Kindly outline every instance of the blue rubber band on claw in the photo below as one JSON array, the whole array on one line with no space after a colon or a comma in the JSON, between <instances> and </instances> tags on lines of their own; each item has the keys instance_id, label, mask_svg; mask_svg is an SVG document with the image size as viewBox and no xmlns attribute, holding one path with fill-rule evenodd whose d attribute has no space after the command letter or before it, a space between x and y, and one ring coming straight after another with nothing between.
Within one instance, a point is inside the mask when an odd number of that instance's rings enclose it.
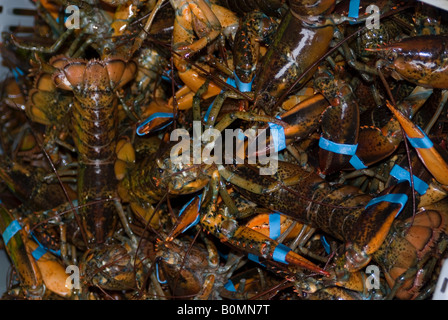
<instances>
[{"instance_id":1,"label":"blue rubber band on claw","mask_svg":"<svg viewBox=\"0 0 448 320\"><path fill-rule=\"evenodd\" d=\"M319 147L323 149L334 153L346 155L351 155L350 164L357 170L359 170L367 168L361 160L356 154L358 144L354 145L336 143L325 138L322 135L319 140Z\"/></svg>"},{"instance_id":2,"label":"blue rubber band on claw","mask_svg":"<svg viewBox=\"0 0 448 320\"><path fill-rule=\"evenodd\" d=\"M263 266L265 266L265 265L261 263L258 256L254 254L248 253L248 259L257 263Z\"/></svg>"},{"instance_id":3,"label":"blue rubber band on claw","mask_svg":"<svg viewBox=\"0 0 448 320\"><path fill-rule=\"evenodd\" d=\"M24 74L22 70L20 68L16 67L17 68L13 68L12 71L14 77L17 83L18 82L21 80L19 80L19 76L23 76Z\"/></svg>"},{"instance_id":4,"label":"blue rubber band on claw","mask_svg":"<svg viewBox=\"0 0 448 320\"><path fill-rule=\"evenodd\" d=\"M357 149L357 145L342 144L336 143L325 138L321 136L319 142L319 147L325 150L340 154L347 155L353 155L355 154Z\"/></svg>"},{"instance_id":5,"label":"blue rubber band on claw","mask_svg":"<svg viewBox=\"0 0 448 320\"><path fill-rule=\"evenodd\" d=\"M200 195L198 196L200 200L198 206L198 211L196 219L182 231L182 233L186 231L192 227L199 223L200 219L199 209L201 201L202 195ZM179 213L179 215L180 217L185 210L191 203L195 198L194 196L188 203L183 206Z\"/></svg>"},{"instance_id":6,"label":"blue rubber band on claw","mask_svg":"<svg viewBox=\"0 0 448 320\"><path fill-rule=\"evenodd\" d=\"M159 273L159 265L157 261L156 266L156 275L157 279L160 284L166 284L167 282L167 280L163 281L160 280Z\"/></svg>"},{"instance_id":7,"label":"blue rubber band on claw","mask_svg":"<svg viewBox=\"0 0 448 320\"><path fill-rule=\"evenodd\" d=\"M408 171L401 167L395 164L390 173L390 175L396 178L399 182L403 181L407 181L411 184L410 174ZM414 189L421 195L425 194L428 188L429 188L428 184L419 178L414 175L413 176L413 181Z\"/></svg>"},{"instance_id":8,"label":"blue rubber band on claw","mask_svg":"<svg viewBox=\"0 0 448 320\"><path fill-rule=\"evenodd\" d=\"M3 233L3 239L6 246L10 240L16 233L22 229L20 224L19 224L17 220L15 220L10 223L10 224L5 230Z\"/></svg>"},{"instance_id":9,"label":"blue rubber band on claw","mask_svg":"<svg viewBox=\"0 0 448 320\"><path fill-rule=\"evenodd\" d=\"M359 158L357 155L353 155L350 160L349 162L354 168L358 170L365 169L367 168L364 164Z\"/></svg>"},{"instance_id":10,"label":"blue rubber band on claw","mask_svg":"<svg viewBox=\"0 0 448 320\"><path fill-rule=\"evenodd\" d=\"M61 255L61 251L60 249L56 251L46 247L40 243L40 242L33 232L31 232L31 235L34 240L39 246L39 247L43 248L46 252L49 252L60 257Z\"/></svg>"},{"instance_id":11,"label":"blue rubber band on claw","mask_svg":"<svg viewBox=\"0 0 448 320\"><path fill-rule=\"evenodd\" d=\"M38 246L32 253L32 255L36 261L40 259L46 252L47 254L47 250L41 246Z\"/></svg>"},{"instance_id":12,"label":"blue rubber band on claw","mask_svg":"<svg viewBox=\"0 0 448 320\"><path fill-rule=\"evenodd\" d=\"M326 239L325 236L322 236L320 239L322 244L324 248L326 253L329 254L330 254L331 250L331 246L330 245Z\"/></svg>"},{"instance_id":13,"label":"blue rubber band on claw","mask_svg":"<svg viewBox=\"0 0 448 320\"><path fill-rule=\"evenodd\" d=\"M284 150L286 147L286 139L284 131L284 129L281 125L269 122L268 124L270 128L272 138L274 145L274 151L277 152ZM279 115L276 118L280 119Z\"/></svg>"},{"instance_id":14,"label":"blue rubber band on claw","mask_svg":"<svg viewBox=\"0 0 448 320\"><path fill-rule=\"evenodd\" d=\"M149 117L141 124L137 127L136 132L139 136L142 136L146 134L147 133L141 133L140 130L142 128L147 124L153 120L157 118L173 118L174 116L172 113L168 113L158 112L153 114ZM165 128L172 123L172 121L170 122L154 131L158 131L163 129Z\"/></svg>"},{"instance_id":15,"label":"blue rubber band on claw","mask_svg":"<svg viewBox=\"0 0 448 320\"><path fill-rule=\"evenodd\" d=\"M287 264L290 264L285 260L286 256L291 250L292 249L282 244L278 244L278 246L274 249L273 256L273 260L279 262Z\"/></svg>"},{"instance_id":16,"label":"blue rubber band on claw","mask_svg":"<svg viewBox=\"0 0 448 320\"><path fill-rule=\"evenodd\" d=\"M359 14L360 0L352 0L350 1L348 17L353 18L358 18L359 16ZM358 22L351 22L350 20L350 24L355 24Z\"/></svg>"},{"instance_id":17,"label":"blue rubber band on claw","mask_svg":"<svg viewBox=\"0 0 448 320\"><path fill-rule=\"evenodd\" d=\"M398 216L405 206L408 199L408 196L405 194L388 194L386 195L380 196L373 199L367 204L365 208L381 202L384 202L397 203L402 205L396 216Z\"/></svg>"},{"instance_id":18,"label":"blue rubber band on claw","mask_svg":"<svg viewBox=\"0 0 448 320\"><path fill-rule=\"evenodd\" d=\"M229 279L227 283L224 286L225 289L232 292L236 292L236 289L232 281Z\"/></svg>"},{"instance_id":19,"label":"blue rubber band on claw","mask_svg":"<svg viewBox=\"0 0 448 320\"><path fill-rule=\"evenodd\" d=\"M428 149L433 147L433 143L430 139L420 127L417 127L424 136L423 138L411 138L406 135L408 140L413 147L416 148L424 149Z\"/></svg>"},{"instance_id":20,"label":"blue rubber band on claw","mask_svg":"<svg viewBox=\"0 0 448 320\"><path fill-rule=\"evenodd\" d=\"M274 213L269 215L269 237L274 240L275 240L280 236L281 232L281 215L277 213Z\"/></svg>"},{"instance_id":21,"label":"blue rubber band on claw","mask_svg":"<svg viewBox=\"0 0 448 320\"><path fill-rule=\"evenodd\" d=\"M252 82L246 83L241 81L235 72L234 73L234 77L236 86L240 92L251 92L253 83L254 82L254 78L250 81Z\"/></svg>"}]
</instances>

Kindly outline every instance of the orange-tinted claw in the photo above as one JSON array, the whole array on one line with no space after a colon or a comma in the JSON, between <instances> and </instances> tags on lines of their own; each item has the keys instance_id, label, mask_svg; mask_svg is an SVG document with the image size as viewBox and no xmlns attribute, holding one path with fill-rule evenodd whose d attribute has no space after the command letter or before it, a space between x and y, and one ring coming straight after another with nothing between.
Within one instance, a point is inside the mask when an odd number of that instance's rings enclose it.
<instances>
[{"instance_id":1,"label":"orange-tinted claw","mask_svg":"<svg viewBox=\"0 0 448 320\"><path fill-rule=\"evenodd\" d=\"M420 86L443 89L448 88L448 68L441 58L446 46L447 37L442 35L419 35L421 36L407 37L394 43L375 49L366 49L369 51L384 51L396 54L396 56L390 66L400 77Z\"/></svg>"},{"instance_id":2,"label":"orange-tinted claw","mask_svg":"<svg viewBox=\"0 0 448 320\"><path fill-rule=\"evenodd\" d=\"M397 149L403 138L401 127L398 120L392 116L390 120L382 127L380 128L373 126L362 126L359 131L358 146L356 154L366 166L369 166L379 162L392 154ZM398 110L411 117L413 115L421 108L431 95L434 90L421 87L415 87L411 94L407 97L397 106Z\"/></svg>"},{"instance_id":3,"label":"orange-tinted claw","mask_svg":"<svg viewBox=\"0 0 448 320\"><path fill-rule=\"evenodd\" d=\"M176 94L177 107L181 110L188 109L192 107L194 93L205 83L205 78L201 77L198 73L191 69L184 72L179 72L179 76L186 86L181 88ZM215 96L219 94L223 90L219 86L212 82L208 86L207 91L203 94L202 98L207 99ZM173 99L171 98L168 103L171 108L173 105Z\"/></svg>"},{"instance_id":4,"label":"orange-tinted claw","mask_svg":"<svg viewBox=\"0 0 448 320\"><path fill-rule=\"evenodd\" d=\"M193 104L193 102L194 92L189 90L188 87L184 86L176 93L176 107L180 110L186 110L191 108ZM174 107L174 100L172 96L168 101L168 105L172 108ZM183 88L187 88L189 91L181 94L180 92Z\"/></svg>"},{"instance_id":5,"label":"orange-tinted claw","mask_svg":"<svg viewBox=\"0 0 448 320\"><path fill-rule=\"evenodd\" d=\"M44 249L38 246L35 242L31 240L27 240L26 245L36 261L38 267L41 273L43 281L48 289L60 296L66 298L71 295L71 290L66 285L67 273L64 271L66 270L62 263L54 256L50 252L44 251L38 251Z\"/></svg>"},{"instance_id":6,"label":"orange-tinted claw","mask_svg":"<svg viewBox=\"0 0 448 320\"><path fill-rule=\"evenodd\" d=\"M158 131L163 129L170 125L173 121L173 113L154 113L141 124L137 127L136 133L141 136L142 136L149 133Z\"/></svg>"},{"instance_id":7,"label":"orange-tinted claw","mask_svg":"<svg viewBox=\"0 0 448 320\"><path fill-rule=\"evenodd\" d=\"M168 237L167 241L171 240L175 238L181 233L185 231L190 227L194 225L199 222L199 208L201 199L200 195L194 198L181 209L180 214L180 218Z\"/></svg>"},{"instance_id":8,"label":"orange-tinted claw","mask_svg":"<svg viewBox=\"0 0 448 320\"><path fill-rule=\"evenodd\" d=\"M296 140L298 140L308 136L318 127L322 113L330 106L328 102L324 96L318 93L309 97L308 97L281 115L281 120L286 124L283 128L285 139L285 145L287 146ZM252 141L254 148L249 147L248 150L254 149L257 150L255 154L248 154L248 157L264 155L274 151L270 149L277 147L271 134L266 142L266 148L263 149L258 146L259 139L266 139L267 131L270 127L268 124L263 130L259 130L258 137Z\"/></svg>"},{"instance_id":9,"label":"orange-tinted claw","mask_svg":"<svg viewBox=\"0 0 448 320\"><path fill-rule=\"evenodd\" d=\"M404 130L410 143L416 150L420 159L438 182L444 185L448 184L448 153L437 145L434 145L427 135L416 125L387 101L387 106L394 114L400 123Z\"/></svg>"},{"instance_id":10,"label":"orange-tinted claw","mask_svg":"<svg viewBox=\"0 0 448 320\"><path fill-rule=\"evenodd\" d=\"M259 214L250 220L245 226L248 227L266 236L270 237L274 239L291 227L294 221L288 217L284 215L276 213L271 213L269 214ZM303 224L296 222L295 226L291 230L286 237L285 240L293 239L298 235L303 226Z\"/></svg>"}]
</instances>

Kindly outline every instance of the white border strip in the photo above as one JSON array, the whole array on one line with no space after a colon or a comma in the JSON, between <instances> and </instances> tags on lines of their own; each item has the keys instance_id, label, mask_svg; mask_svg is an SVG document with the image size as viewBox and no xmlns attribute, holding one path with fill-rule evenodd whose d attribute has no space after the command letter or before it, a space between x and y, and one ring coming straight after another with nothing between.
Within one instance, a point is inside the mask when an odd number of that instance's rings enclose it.
<instances>
[{"instance_id":1,"label":"white border strip","mask_svg":"<svg viewBox=\"0 0 448 320\"><path fill-rule=\"evenodd\" d=\"M418 0L420 1L434 6L445 10L448 11L448 0Z\"/></svg>"}]
</instances>

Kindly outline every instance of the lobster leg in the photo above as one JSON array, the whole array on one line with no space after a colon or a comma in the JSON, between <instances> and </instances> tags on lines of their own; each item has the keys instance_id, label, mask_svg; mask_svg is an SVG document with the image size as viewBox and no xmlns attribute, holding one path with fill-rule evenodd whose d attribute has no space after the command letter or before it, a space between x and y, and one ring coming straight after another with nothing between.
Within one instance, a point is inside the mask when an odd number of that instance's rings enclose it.
<instances>
[{"instance_id":1,"label":"lobster leg","mask_svg":"<svg viewBox=\"0 0 448 320\"><path fill-rule=\"evenodd\" d=\"M35 45L31 45L22 43L22 41L13 35L11 35L11 39L14 44L15 45L19 48L26 50L30 50L37 51L43 53L54 53L58 51L62 46L69 36L70 36L74 33L74 29L67 29L58 39L52 46L48 47L41 46Z\"/></svg>"}]
</instances>

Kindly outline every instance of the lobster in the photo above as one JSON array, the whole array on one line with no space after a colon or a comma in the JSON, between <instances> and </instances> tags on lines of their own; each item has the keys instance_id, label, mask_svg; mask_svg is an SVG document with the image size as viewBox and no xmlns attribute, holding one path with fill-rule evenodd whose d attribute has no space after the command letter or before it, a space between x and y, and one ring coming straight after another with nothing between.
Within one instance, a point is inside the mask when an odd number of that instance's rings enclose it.
<instances>
[{"instance_id":1,"label":"lobster","mask_svg":"<svg viewBox=\"0 0 448 320\"><path fill-rule=\"evenodd\" d=\"M321 281L309 278L295 281L294 285L298 294L307 299L336 299L340 300L367 299L422 299L435 285L429 275L430 275L446 249L446 214L444 210L446 206L446 200L422 207L415 216L404 219L398 218L393 224L383 244L373 255L374 262L379 265L384 273L384 278L376 279L381 285L379 289L372 293L372 288L366 288L367 276L359 271L327 281Z\"/></svg>"},{"instance_id":2,"label":"lobster","mask_svg":"<svg viewBox=\"0 0 448 320\"><path fill-rule=\"evenodd\" d=\"M406 73L418 60L417 52L409 49L405 58L399 56L418 39L443 45L443 36L419 37L393 44L386 41L363 43L371 34L367 32L357 39L357 51L352 51L348 41L337 52L331 41L340 40L350 27L341 22L365 22L365 18L350 18L343 7L348 1L259 2L256 12L246 12L255 2L223 3L228 9L201 1L171 1L176 19L166 20L173 29L172 51L173 71L165 62L152 74L153 57L161 52L151 34L151 45L143 41L153 31L163 3L111 0L100 3L76 2L82 7L81 30L65 31L56 11L45 1L38 1L39 11L58 40L51 50L26 45L14 38L17 47L52 53L65 51L69 57L55 56L47 64L42 56L32 58L38 65L32 71L35 81L21 85L27 101L15 101L32 121L30 128L44 135L44 149L58 168L48 175L48 166L36 161L24 165L35 154L1 159L1 176L21 204L19 208L2 193L2 199L12 210L1 209L0 231L7 240L9 224L23 227L5 243L20 280L21 296L32 298L78 298L134 299L184 297L203 299L272 297L291 285L299 295L293 298L328 299L418 299L428 297L446 244L446 202L446 165L443 140L428 141L431 127L443 136L443 125L436 113L423 132L408 119L420 124L419 113L427 117L430 94L443 87L441 79ZM257 156L279 152L280 159L271 175L260 174L267 164L236 161L224 164L208 163L219 156L217 140L188 150L206 157L207 163L177 162L170 154L184 155L167 143L171 128L199 129L190 119L199 120L214 133L237 127L270 129L270 139L275 140L275 125L283 127L286 150L278 150L278 144L258 151ZM349 133L336 143L358 145L355 155L367 166L378 165L384 184L395 161L402 154L401 141L410 142L430 173L424 177L414 162L409 168L410 181L396 180L366 192L341 181L350 175L339 175L340 170L352 170L351 155L330 153L316 144L321 132L326 141L338 137L344 124L353 125L343 132L356 132L354 141ZM389 61L379 60L377 66L398 73L416 88L404 90L387 104L387 120L376 128L363 126L363 111L370 109L373 103L358 106L356 95L381 74L374 65L377 59L396 52ZM82 284L80 292L64 289L64 266L79 265ZM366 274L362 269L373 262L383 270L379 289L372 294L365 287ZM309 34L313 41L323 44L292 48L293 34ZM151 10L147 24L131 46L124 42L135 36L134 27ZM231 277L244 264L258 263L259 272ZM420 190L418 176L430 185L423 196L414 193ZM338 113L348 105L352 106L347 124ZM172 89L157 80L161 74L171 77ZM100 26L102 39L88 31L91 26ZM395 10L388 0L377 4L391 12ZM428 52L429 61L438 61L441 52ZM354 79L349 72L353 67L362 73ZM315 155L324 163L314 171ZM384 98L377 94L373 102L379 107ZM79 233L85 232L87 244L78 241ZM53 279L46 278L47 270L57 270ZM406 27L401 27L390 32L401 36ZM52 183L55 177L66 183L63 187ZM195 231L202 243L189 239ZM205 106L216 95L213 105L206 111ZM299 49L298 61L289 57ZM270 285L274 286L271 292L259 293ZM294 297L284 291L279 299ZM279 78L272 76L281 70L287 70ZM70 44L74 32L81 37ZM410 198L419 209L413 213ZM21 133L10 132L17 141ZM12 141L2 135L4 145ZM283 103L284 95L295 94ZM380 38L388 29L374 34ZM358 169L352 176L368 171ZM83 222L76 225L79 212ZM105 15L94 18L93 11ZM65 203L77 197L78 203ZM65 144L66 152L56 149ZM291 91L305 86L309 90ZM7 147L7 155L16 149ZM312 161L302 161L301 154ZM103 60L90 59L93 54ZM124 57L112 56L119 51ZM84 55L86 60L72 58Z\"/></svg>"},{"instance_id":3,"label":"lobster","mask_svg":"<svg viewBox=\"0 0 448 320\"><path fill-rule=\"evenodd\" d=\"M136 71L136 64L131 61L127 62L120 58L109 58L105 60L84 60L54 59L50 62L57 66L58 70L52 75L52 79L58 88L74 92L74 100L72 124L73 128L75 145L79 154L78 191L78 200L81 205L97 199L105 198L111 199L115 197L116 187L114 172L115 148L117 136L117 108L114 90L124 85L132 79ZM89 236L91 243L103 243L113 234L116 222L116 218L114 206L108 203L80 210L84 228Z\"/></svg>"},{"instance_id":4,"label":"lobster","mask_svg":"<svg viewBox=\"0 0 448 320\"><path fill-rule=\"evenodd\" d=\"M254 105L255 108L262 108L267 114L276 116L278 112L273 108L277 101L289 87L296 77L303 73L306 68L311 65L328 50L331 41L333 37L334 29L332 25L324 26L320 28L314 28L306 27L300 17L307 17L304 21L313 21L320 15L326 14L334 5L335 1L303 1L298 3L290 2L288 11L284 16L281 23L278 28L275 40L266 53L263 62L256 75L256 81L254 82L256 99ZM303 79L302 84L306 83L311 77L313 73L309 73L308 76ZM286 57L290 62L283 61ZM297 34L301 35L297 37L291 37ZM284 52L289 54L284 57Z\"/></svg>"}]
</instances>

